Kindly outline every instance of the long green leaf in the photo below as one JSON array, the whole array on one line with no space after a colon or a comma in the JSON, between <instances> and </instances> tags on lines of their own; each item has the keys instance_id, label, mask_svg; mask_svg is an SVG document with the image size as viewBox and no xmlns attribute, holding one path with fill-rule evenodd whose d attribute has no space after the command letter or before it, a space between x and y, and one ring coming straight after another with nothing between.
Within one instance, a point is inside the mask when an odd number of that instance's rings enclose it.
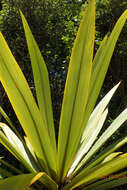
<instances>
[{"instance_id":1,"label":"long green leaf","mask_svg":"<svg viewBox=\"0 0 127 190\"><path fill-rule=\"evenodd\" d=\"M121 186L119 185L125 184L125 180L127 183L127 175L126 177L127 172L121 172L123 173L112 174L108 176L102 176L102 179L96 182L86 186L83 188L81 189L84 190L94 190L92 189L99 190L110 189L114 187Z\"/></svg>"},{"instance_id":2,"label":"long green leaf","mask_svg":"<svg viewBox=\"0 0 127 190\"><path fill-rule=\"evenodd\" d=\"M83 126L86 126L87 122L92 111L96 102L98 96L104 80L112 55L117 41L123 27L126 21L127 17L127 9L121 16L118 20L108 40L107 39L107 35L104 39L102 43L100 48L99 48L96 56L93 62L93 66L91 80L90 90L87 107L86 110L84 119L83 124Z\"/></svg>"},{"instance_id":3,"label":"long green leaf","mask_svg":"<svg viewBox=\"0 0 127 190\"><path fill-rule=\"evenodd\" d=\"M29 165L32 165L30 166L34 169L32 170L38 171L38 169L36 165L36 162L34 162L34 158L30 158L33 156L27 151L26 146L24 148L24 144L22 142L9 127L5 124L0 122L0 126L6 136L10 143L16 150L18 153L19 151L19 153Z\"/></svg>"},{"instance_id":4,"label":"long green leaf","mask_svg":"<svg viewBox=\"0 0 127 190\"><path fill-rule=\"evenodd\" d=\"M93 53L94 45L95 23L95 0L91 0L87 8L83 17L73 49L68 72L65 88L60 121L60 125L58 143L58 168L59 168L58 172L59 180L63 180L66 175L69 168L72 163L73 159L78 147L83 129L81 130L82 123L83 119L89 91L90 81L92 66Z\"/></svg>"},{"instance_id":5,"label":"long green leaf","mask_svg":"<svg viewBox=\"0 0 127 190\"><path fill-rule=\"evenodd\" d=\"M51 175L55 175L56 171L56 165L55 154L53 149L51 143L45 122L43 120L40 112L36 104L32 94L24 76L14 58L4 38L0 32L0 80L2 84L3 85L12 105L17 116L30 142L34 149L43 168ZM42 133L43 135L43 140L41 137Z\"/></svg>"},{"instance_id":6,"label":"long green leaf","mask_svg":"<svg viewBox=\"0 0 127 190\"><path fill-rule=\"evenodd\" d=\"M105 109L108 105L111 99L118 87L119 87L120 83L119 83L113 87L103 98L97 105L94 109L91 115L86 127L85 128L82 136L81 143L83 143L87 137L88 135L88 134L92 133L93 130L91 130L93 126L94 123L96 122L97 118L101 116Z\"/></svg>"},{"instance_id":7,"label":"long green leaf","mask_svg":"<svg viewBox=\"0 0 127 190\"><path fill-rule=\"evenodd\" d=\"M110 189L121 186L122 185L127 184L127 177L123 177L125 176L121 177L122 178L118 179L111 181L108 182L97 186L96 184L95 188L94 186L94 190L105 190ZM93 189L93 186L92 189L91 190Z\"/></svg>"},{"instance_id":8,"label":"long green leaf","mask_svg":"<svg viewBox=\"0 0 127 190\"><path fill-rule=\"evenodd\" d=\"M77 170L83 166L92 156L92 155L96 153L99 148L105 143L118 128L126 121L127 117L127 109L125 109L114 121L105 131L100 137L90 150L86 155L84 158L80 163L77 168Z\"/></svg>"},{"instance_id":9,"label":"long green leaf","mask_svg":"<svg viewBox=\"0 0 127 190\"><path fill-rule=\"evenodd\" d=\"M119 83L111 89L104 97L95 108L91 115L86 127L83 133L81 141L81 145L78 151L75 159L68 173L68 177L71 174L76 167L79 162L83 156L87 153L90 147L91 147L97 136L102 127L107 115L106 113L104 114L105 111L104 111L107 106L113 95L117 89L120 83Z\"/></svg>"},{"instance_id":10,"label":"long green leaf","mask_svg":"<svg viewBox=\"0 0 127 190\"><path fill-rule=\"evenodd\" d=\"M125 138L122 138L117 141L116 142L109 146L105 149L93 159L92 159L90 163L89 161L88 167L87 165L84 169L83 168L84 172L88 172L90 168L94 167L95 166L101 162L109 155L113 152L120 148L122 146L127 143L127 137L123 137ZM73 173L74 176L75 174L78 170L77 168L76 172Z\"/></svg>"},{"instance_id":11,"label":"long green leaf","mask_svg":"<svg viewBox=\"0 0 127 190\"><path fill-rule=\"evenodd\" d=\"M31 145L27 137L24 137L26 144L26 145L28 149L35 161L38 166L39 164L39 163L36 156L32 146Z\"/></svg>"},{"instance_id":12,"label":"long green leaf","mask_svg":"<svg viewBox=\"0 0 127 190\"><path fill-rule=\"evenodd\" d=\"M89 150L96 139L100 131L107 116L108 112L107 108L98 118L95 119L98 121L94 121L93 126L94 124L93 129L91 128L92 131L95 131L93 132L87 136L85 140L82 144L77 153L75 160L72 165L72 166L69 171L67 176L70 176L71 173L73 176L73 172L76 167L82 158Z\"/></svg>"},{"instance_id":13,"label":"long green leaf","mask_svg":"<svg viewBox=\"0 0 127 190\"><path fill-rule=\"evenodd\" d=\"M39 107L48 130L49 130L50 138L52 141L53 149L56 150L56 142L55 137L54 126L52 110L52 106L51 99L49 82L48 73L44 60L39 49L35 40L33 36L26 20L22 12L20 12L24 28L29 52L31 60L33 73L36 90L37 98Z\"/></svg>"},{"instance_id":14,"label":"long green leaf","mask_svg":"<svg viewBox=\"0 0 127 190\"><path fill-rule=\"evenodd\" d=\"M112 144L102 151L101 152L101 153L97 155L97 156L94 160L93 159L91 164L91 161L89 165L90 166L86 167L86 170L90 168L91 168L99 163L109 155L113 152L120 148L122 146L127 143L127 137L126 137L119 139L119 140Z\"/></svg>"},{"instance_id":15,"label":"long green leaf","mask_svg":"<svg viewBox=\"0 0 127 190\"><path fill-rule=\"evenodd\" d=\"M4 148L7 148L9 152L13 154L17 159L21 161L22 164L24 164L24 166L29 170L27 171L34 172L36 171L30 163L30 162L25 159L25 157L20 153L22 152L17 151L19 150L14 147L3 133L3 132L0 131L0 143L4 146L6 147Z\"/></svg>"},{"instance_id":16,"label":"long green leaf","mask_svg":"<svg viewBox=\"0 0 127 190\"><path fill-rule=\"evenodd\" d=\"M66 185L64 188L64 190L66 190L70 188L71 189L73 189L81 185L91 181L94 180L102 179L103 176L106 176L114 172L119 171L119 170L124 168L127 167L127 155L125 154L126 155L122 157L122 156L105 163L95 167L94 169L93 167L89 173L83 172L85 171L79 172L81 173L77 175L70 183L71 184Z\"/></svg>"}]
</instances>

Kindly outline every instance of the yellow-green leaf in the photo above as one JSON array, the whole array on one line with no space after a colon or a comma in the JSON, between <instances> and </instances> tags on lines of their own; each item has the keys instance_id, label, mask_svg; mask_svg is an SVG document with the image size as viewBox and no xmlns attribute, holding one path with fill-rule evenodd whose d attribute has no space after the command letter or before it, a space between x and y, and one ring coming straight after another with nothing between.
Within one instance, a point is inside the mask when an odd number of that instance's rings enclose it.
<instances>
[{"instance_id":1,"label":"yellow-green leaf","mask_svg":"<svg viewBox=\"0 0 127 190\"><path fill-rule=\"evenodd\" d=\"M53 147L53 149L56 150L56 144L54 126L52 110L52 107L50 91L50 87L49 83L48 72L43 58L36 42L33 36L26 20L24 16L21 11L20 11L23 24L25 32L28 48L31 60L33 73L36 90L37 97L39 108L42 114L42 116L45 122L46 127L47 125L47 129L49 132L50 137Z\"/></svg>"},{"instance_id":2,"label":"yellow-green leaf","mask_svg":"<svg viewBox=\"0 0 127 190\"><path fill-rule=\"evenodd\" d=\"M121 152L116 152L112 153L105 158L102 162L103 163L107 162L111 160L121 154L123 153Z\"/></svg>"},{"instance_id":3,"label":"yellow-green leaf","mask_svg":"<svg viewBox=\"0 0 127 190\"><path fill-rule=\"evenodd\" d=\"M122 146L127 143L127 137L126 137L119 139L119 140L112 144L102 151L101 152L101 153L96 156L95 159L92 160L89 164L84 170L87 171L91 168L99 163L105 158L113 152L120 148Z\"/></svg>"},{"instance_id":4,"label":"yellow-green leaf","mask_svg":"<svg viewBox=\"0 0 127 190\"><path fill-rule=\"evenodd\" d=\"M0 107L0 113L8 123L11 127L18 137L22 140L22 138L17 130L14 126L10 119L1 106Z\"/></svg>"},{"instance_id":5,"label":"yellow-green leaf","mask_svg":"<svg viewBox=\"0 0 127 190\"><path fill-rule=\"evenodd\" d=\"M74 178L70 183L70 184L67 185L62 189L66 190L70 188L70 189L74 189L74 188L78 187L78 186L91 181L94 180L102 179L103 176L106 176L114 172L119 171L119 170L124 168L127 167L127 157L126 155L122 157L119 157L110 161L100 165L90 169L92 170L87 173L83 171Z\"/></svg>"},{"instance_id":6,"label":"yellow-green leaf","mask_svg":"<svg viewBox=\"0 0 127 190\"><path fill-rule=\"evenodd\" d=\"M96 150L100 150L99 149L112 135L127 119L127 109L125 109L113 122L105 131L99 138L96 142L92 147L90 150L85 156L78 166L77 170L78 169L80 168L87 162L89 161L92 156L93 155L98 151Z\"/></svg>"},{"instance_id":7,"label":"yellow-green leaf","mask_svg":"<svg viewBox=\"0 0 127 190\"><path fill-rule=\"evenodd\" d=\"M47 173L51 175L55 175L56 171L56 166L55 153L52 147L52 146L47 128L40 112L36 104L34 99L27 82L17 63L10 50L4 38L0 32L0 80L7 94L15 112L32 146L38 158L40 163ZM42 137L43 134L43 139Z\"/></svg>"},{"instance_id":8,"label":"yellow-green leaf","mask_svg":"<svg viewBox=\"0 0 127 190\"><path fill-rule=\"evenodd\" d=\"M16 176L11 177L4 179L0 180L0 189L3 190L24 190L31 185L37 181L43 174L44 173L40 173L38 174L24 174Z\"/></svg>"},{"instance_id":9,"label":"yellow-green leaf","mask_svg":"<svg viewBox=\"0 0 127 190\"><path fill-rule=\"evenodd\" d=\"M29 170L27 171L34 172L36 171L33 167L28 160L25 159L25 158L18 149L15 148L8 139L3 133L3 132L0 131L0 143L4 146L6 147L4 148L7 148L9 152L13 154L24 166Z\"/></svg>"},{"instance_id":10,"label":"yellow-green leaf","mask_svg":"<svg viewBox=\"0 0 127 190\"><path fill-rule=\"evenodd\" d=\"M83 126L86 126L87 122L92 111L96 102L98 96L104 80L105 76L107 72L110 61L113 54L114 49L119 36L127 19L127 9L120 17L117 22L111 34L107 40L107 35L102 42L100 47L98 50L94 60L93 61L93 66L91 78L90 91L87 106L83 123Z\"/></svg>"},{"instance_id":11,"label":"yellow-green leaf","mask_svg":"<svg viewBox=\"0 0 127 190\"><path fill-rule=\"evenodd\" d=\"M70 60L67 78L65 88L60 121L60 125L58 143L58 171L59 181L63 180L66 175L69 168L72 163L73 159L78 147L83 129L81 128L88 96L89 92L90 80L91 76L92 64L94 44L95 28L95 0L91 0L86 10L81 23L79 29L74 45L72 52L71 60Z\"/></svg>"},{"instance_id":12,"label":"yellow-green leaf","mask_svg":"<svg viewBox=\"0 0 127 190\"><path fill-rule=\"evenodd\" d=\"M97 121L94 120L89 127L91 127L91 129L90 133L86 137L84 141L81 145L81 146L78 151L75 159L69 171L67 176L70 176L72 174L73 176L73 172L80 161L83 157L89 150L96 139L100 131L107 116L108 112L107 108L103 113L98 116L100 117L95 117L95 118Z\"/></svg>"},{"instance_id":13,"label":"yellow-green leaf","mask_svg":"<svg viewBox=\"0 0 127 190\"><path fill-rule=\"evenodd\" d=\"M121 185L126 184L127 182L127 175L126 177L127 172L121 172L123 173L112 174L108 176L102 176L102 180L100 180L94 183L92 183L86 187L82 188L82 190L94 190L92 189L97 190L105 190L120 186Z\"/></svg>"},{"instance_id":14,"label":"yellow-green leaf","mask_svg":"<svg viewBox=\"0 0 127 190\"><path fill-rule=\"evenodd\" d=\"M58 186L55 181L50 178L46 173L43 173L42 177L38 180L43 184L50 190L57 190L58 188Z\"/></svg>"}]
</instances>

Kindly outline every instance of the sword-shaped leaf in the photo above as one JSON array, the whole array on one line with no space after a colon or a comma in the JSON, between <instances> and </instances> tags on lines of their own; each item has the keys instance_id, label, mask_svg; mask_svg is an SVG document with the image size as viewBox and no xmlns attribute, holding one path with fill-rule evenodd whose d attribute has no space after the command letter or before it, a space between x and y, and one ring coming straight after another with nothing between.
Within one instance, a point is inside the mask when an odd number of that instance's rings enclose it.
<instances>
[{"instance_id":1,"label":"sword-shaped leaf","mask_svg":"<svg viewBox=\"0 0 127 190\"><path fill-rule=\"evenodd\" d=\"M33 167L33 170L38 171L38 169L36 165L36 160L35 162L34 158L31 153L27 148L27 145L26 147L24 142L23 144L22 142L9 127L5 124L0 122L0 127L4 133L11 144L16 150L24 159L29 164Z\"/></svg>"},{"instance_id":2,"label":"sword-shaped leaf","mask_svg":"<svg viewBox=\"0 0 127 190\"><path fill-rule=\"evenodd\" d=\"M107 116L108 112L107 108L98 119L97 117L96 119L98 120L96 124L96 120L93 127L93 131L89 134L88 135L85 140L82 144L77 153L75 160L72 165L69 171L67 176L69 176L74 170L77 166L80 161L83 157L89 150L93 144L97 137L100 131Z\"/></svg>"},{"instance_id":3,"label":"sword-shaped leaf","mask_svg":"<svg viewBox=\"0 0 127 190\"><path fill-rule=\"evenodd\" d=\"M56 171L56 167L55 154L53 149L51 143L48 131L44 121L40 112L36 104L34 99L27 82L17 63L10 50L2 34L0 32L0 80L7 94L15 112L32 146L44 170L48 172L48 174L53 175L55 175ZM41 138L42 133L43 134L43 138Z\"/></svg>"},{"instance_id":4,"label":"sword-shaped leaf","mask_svg":"<svg viewBox=\"0 0 127 190\"><path fill-rule=\"evenodd\" d=\"M103 124L106 118L107 113L103 113L105 109L110 101L113 95L117 89L120 83L119 83L110 90L99 103L95 108L91 115L86 127L85 128L82 137L81 142L81 146L78 151L75 159L68 173L68 177L70 175L77 166L82 157L87 153L89 149L92 145L96 138L99 132L103 126Z\"/></svg>"},{"instance_id":5,"label":"sword-shaped leaf","mask_svg":"<svg viewBox=\"0 0 127 190\"><path fill-rule=\"evenodd\" d=\"M94 45L95 27L95 0L91 0L86 10L81 23L74 45L72 52L72 55L70 61L68 72L65 88L60 121L60 125L58 143L58 171L59 181L63 180L71 164L80 142L80 140L83 129L81 128L88 97L89 91L90 82L92 66L93 54Z\"/></svg>"},{"instance_id":6,"label":"sword-shaped leaf","mask_svg":"<svg viewBox=\"0 0 127 190\"><path fill-rule=\"evenodd\" d=\"M106 142L119 127L127 120L127 109L125 109L113 122L105 131L99 138L96 142L92 147L90 150L83 159L80 163L77 168L78 169L84 165L91 157L92 155L96 153L99 148Z\"/></svg>"},{"instance_id":7,"label":"sword-shaped leaf","mask_svg":"<svg viewBox=\"0 0 127 190\"><path fill-rule=\"evenodd\" d=\"M107 155L109 155L118 149L122 146L127 143L127 137L123 137L125 138L122 138L117 141L109 146L96 156L95 159L94 159L90 162L88 166L85 166L87 167L83 170L87 171L91 168L96 165L102 161L107 157L109 156Z\"/></svg>"},{"instance_id":8,"label":"sword-shaped leaf","mask_svg":"<svg viewBox=\"0 0 127 190\"><path fill-rule=\"evenodd\" d=\"M21 160L22 165L23 163L24 165L28 170L29 171L34 172L36 171L30 162L28 158L26 158L27 156L22 154L21 152L23 151L19 150L19 148L15 147L4 134L1 130L0 132L0 143L4 145L2 146L6 146L4 147L7 148L9 152L13 154L20 162Z\"/></svg>"},{"instance_id":9,"label":"sword-shaped leaf","mask_svg":"<svg viewBox=\"0 0 127 190\"><path fill-rule=\"evenodd\" d=\"M126 184L127 182L127 175L126 177L127 172L124 172L116 174L112 175L114 174L107 176L102 176L102 180L89 185L86 187L81 189L84 190L94 190L92 189L97 190L105 190L120 186L121 185Z\"/></svg>"},{"instance_id":10,"label":"sword-shaped leaf","mask_svg":"<svg viewBox=\"0 0 127 190\"><path fill-rule=\"evenodd\" d=\"M93 133L92 132L91 128L93 127L93 123L95 123L95 122L99 116L103 113L105 109L108 105L111 99L118 87L119 87L120 83L119 83L113 87L103 98L97 105L94 109L90 117L86 127L85 127L82 137L81 142L82 144L83 140L84 142L89 133Z\"/></svg>"},{"instance_id":11,"label":"sword-shaped leaf","mask_svg":"<svg viewBox=\"0 0 127 190\"><path fill-rule=\"evenodd\" d=\"M87 173L83 171L79 174L72 180L70 184L66 185L63 189L64 190L73 189L77 187L93 180L103 179L101 178L104 176L110 175L110 174L120 170L126 167L127 167L127 155L125 154L126 155L119 156L119 157L112 160L103 164L97 166L93 168L91 168L91 170Z\"/></svg>"},{"instance_id":12,"label":"sword-shaped leaf","mask_svg":"<svg viewBox=\"0 0 127 190\"><path fill-rule=\"evenodd\" d=\"M48 72L43 58L36 42L33 36L26 20L24 16L21 11L20 11L23 24L28 47L29 52L31 60L32 68L36 90L37 97L39 108L42 114L42 116L45 122L46 127L47 125L47 129L49 132L50 137L53 147L53 149L56 150L56 144L54 128L53 116L52 111L52 107L50 91L50 87L49 83Z\"/></svg>"},{"instance_id":13,"label":"sword-shaped leaf","mask_svg":"<svg viewBox=\"0 0 127 190\"><path fill-rule=\"evenodd\" d=\"M115 47L117 41L123 27L127 19L127 9L120 17L117 22L111 34L107 40L107 35L102 42L100 47L97 52L93 62L93 66L91 78L90 91L86 110L83 123L83 126L86 126L88 120L96 102L98 96L104 80L105 76L107 72L110 61Z\"/></svg>"}]
</instances>

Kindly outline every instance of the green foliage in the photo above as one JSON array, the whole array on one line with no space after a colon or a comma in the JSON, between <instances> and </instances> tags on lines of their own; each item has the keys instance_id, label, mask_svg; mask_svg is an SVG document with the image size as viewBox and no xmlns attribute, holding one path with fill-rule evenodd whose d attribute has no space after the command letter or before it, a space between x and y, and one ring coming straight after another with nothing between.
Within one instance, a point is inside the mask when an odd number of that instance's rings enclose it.
<instances>
[{"instance_id":1,"label":"green foliage","mask_svg":"<svg viewBox=\"0 0 127 190\"><path fill-rule=\"evenodd\" d=\"M20 12L22 20L32 67L36 93L36 102L24 75L9 48L6 41L0 32L0 80L5 90L13 108L25 134L23 138L13 124L2 108L0 108L0 112L10 126L0 121L0 141L16 159L18 159L30 174L25 174L22 170L14 167L1 160L1 164L11 168L7 173L5 169L1 170L7 178L0 180L0 188L9 190L11 188L16 190L25 189L41 189L43 184L46 188L54 190L68 190L77 188L86 190L89 189L102 189L119 186L126 183L126 180L108 178L112 173L119 172L117 176L123 176L127 179L126 172L120 171L127 167L127 154L120 152L114 152L127 142L126 136L105 149L98 155L96 153L103 145L127 119L127 108L123 111L118 116L102 134L98 136L106 119L108 112L108 103L120 84L114 86L95 107L96 102L106 74L118 38L127 19L127 10L122 14L116 23L110 35L105 37L102 41L94 57L95 25L95 12L96 5L95 0L90 0L88 5L85 6L85 10L78 31L71 54L64 94L60 119L58 139L58 144L55 136L55 132L48 74L45 63L35 39L23 14ZM19 174L20 175L12 176L11 169ZM68 41L66 37L64 40ZM35 185L31 187L32 183Z\"/></svg>"},{"instance_id":2,"label":"green foliage","mask_svg":"<svg viewBox=\"0 0 127 190\"><path fill-rule=\"evenodd\" d=\"M111 116L114 117L121 111L121 109L126 107L126 94L127 90L126 81L127 69L125 61L127 59L125 51L126 53L127 49L126 37L127 29L127 25L126 23L123 31L121 34L119 39L112 59L112 63L109 68L109 72L108 73L107 78L105 81L105 90L112 86L112 83L116 84L115 83L121 80L123 80L123 82L119 90L119 93L115 99L115 102L117 102L117 104L116 106L114 102L114 107L113 105L112 110L116 110L117 109L117 111L113 111L117 114ZM127 6L127 2L124 0L110 0L106 1L100 0L97 4L97 24L96 28L97 32L97 38L99 42L103 37L104 37L107 32L111 32L113 27L114 27L116 21L120 16L123 11L126 10ZM118 106L119 103L119 108Z\"/></svg>"},{"instance_id":3,"label":"green foliage","mask_svg":"<svg viewBox=\"0 0 127 190\"><path fill-rule=\"evenodd\" d=\"M80 14L80 9L83 2L76 0L72 1L50 0L41 1L25 0L22 1L18 0L10 1L12 0L4 0L3 8L0 13L1 17L1 29L13 53L20 65L25 75L34 94L35 94L35 90L31 71L31 67L29 63L29 56L27 51L27 47L24 39L24 35L20 17L19 12L19 8L21 9L28 21L32 31L43 55L45 60L47 64L48 70L50 74L50 84L52 93L54 117L56 126L58 127L62 100L65 81L69 59L70 54L72 47L73 42L75 38L81 15ZM10 111L10 107L8 107L8 112ZM55 100L57 96L57 101ZM7 108L5 104L3 105Z\"/></svg>"}]
</instances>

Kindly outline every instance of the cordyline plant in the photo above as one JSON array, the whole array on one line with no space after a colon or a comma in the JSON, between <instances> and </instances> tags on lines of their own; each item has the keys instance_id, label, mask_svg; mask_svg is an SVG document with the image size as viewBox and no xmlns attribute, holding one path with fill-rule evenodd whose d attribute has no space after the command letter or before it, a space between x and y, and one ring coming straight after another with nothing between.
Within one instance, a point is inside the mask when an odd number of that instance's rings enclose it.
<instances>
[{"instance_id":1,"label":"cordyline plant","mask_svg":"<svg viewBox=\"0 0 127 190\"><path fill-rule=\"evenodd\" d=\"M49 83L48 74L45 63L28 25L22 13L21 16L24 28L32 65L38 105L36 103L26 80L10 50L2 34L0 34L0 80L6 92L19 121L26 135L23 139L18 132L2 108L0 108L1 113L7 121L9 126L1 122L0 141L26 168L28 172L24 173L20 170L9 164L2 159L0 159L1 164L5 165L9 170L0 169L1 173L8 177L0 180L0 190L21 190L25 189L30 190L39 190L43 189L42 184L48 189L53 190L68 190L72 189L95 190L103 190L121 185L127 183L126 171L123 172L122 169L127 167L127 154L115 151L127 142L127 136L121 139L104 149L98 155L97 152L115 131L124 123L127 118L127 109L124 110L111 124L102 135L98 136L108 113L107 105L119 85L118 84L108 92L96 107L94 107L105 77L117 40L126 21L127 17L127 11L124 12L117 22L110 36L106 36L102 42L95 56L93 58L95 30L95 0L90 0L83 16L75 42L72 51L65 88L61 114L59 127L58 144L56 143ZM117 172L114 177L107 177Z\"/></svg>"}]
</instances>

